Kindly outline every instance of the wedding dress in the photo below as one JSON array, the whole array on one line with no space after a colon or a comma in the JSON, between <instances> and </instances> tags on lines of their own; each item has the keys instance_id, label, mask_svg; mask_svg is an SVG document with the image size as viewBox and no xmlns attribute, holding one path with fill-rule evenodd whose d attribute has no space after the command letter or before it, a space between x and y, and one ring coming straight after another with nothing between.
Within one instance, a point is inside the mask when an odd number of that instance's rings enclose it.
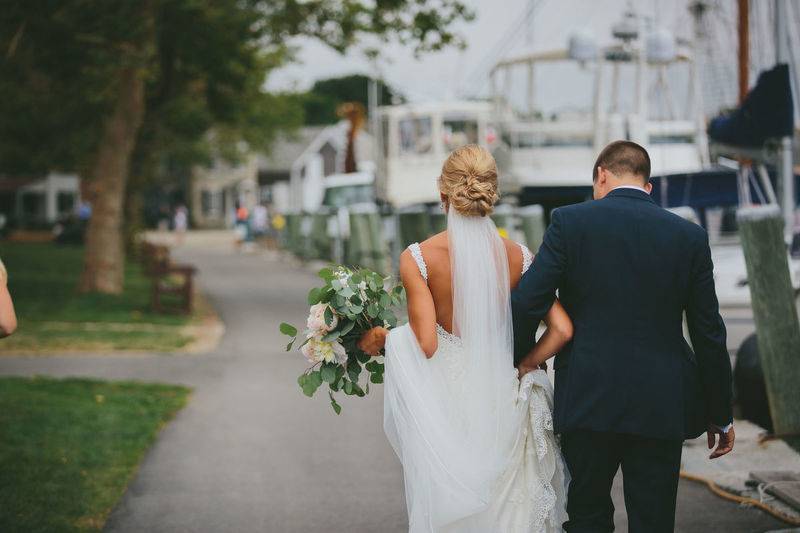
<instances>
[{"instance_id":1,"label":"wedding dress","mask_svg":"<svg viewBox=\"0 0 800 533\"><path fill-rule=\"evenodd\" d=\"M426 359L409 324L394 329L387 338L384 430L403 466L410 533L516 533L560 531L567 514L565 510L567 474L553 430L552 417L553 388L544 370L529 372L520 381L514 368L508 266L505 246L490 217L466 217L452 210L447 214L453 297L453 333L448 332L437 323L438 348L432 359ZM423 277L427 282L427 265L417 242L409 247ZM523 246L523 273L531 264L531 253Z\"/></svg>"}]
</instances>

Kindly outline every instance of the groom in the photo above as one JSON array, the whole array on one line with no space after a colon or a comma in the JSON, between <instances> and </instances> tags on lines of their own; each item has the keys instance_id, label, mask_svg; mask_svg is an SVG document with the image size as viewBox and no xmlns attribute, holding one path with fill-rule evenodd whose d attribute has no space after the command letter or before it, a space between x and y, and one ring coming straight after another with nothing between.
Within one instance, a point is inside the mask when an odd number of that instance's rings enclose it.
<instances>
[{"instance_id":1,"label":"groom","mask_svg":"<svg viewBox=\"0 0 800 533\"><path fill-rule=\"evenodd\" d=\"M726 346L726 331L718 310L708 238L705 230L658 207L649 195L650 157L644 148L630 141L615 141L599 154L593 170L593 201L553 210L550 225L533 264L512 294L516 358L522 358L532 346L534 332L554 301L556 292L574 324L574 338L555 359L555 432L561 434L562 449L572 478L568 496L567 532L605 532L614 530L611 486L617 470L621 467L630 532L673 532L682 441L707 431L710 450L719 438L712 460L733 450L731 367ZM681 324L685 312L693 349L684 340Z\"/></svg>"}]
</instances>

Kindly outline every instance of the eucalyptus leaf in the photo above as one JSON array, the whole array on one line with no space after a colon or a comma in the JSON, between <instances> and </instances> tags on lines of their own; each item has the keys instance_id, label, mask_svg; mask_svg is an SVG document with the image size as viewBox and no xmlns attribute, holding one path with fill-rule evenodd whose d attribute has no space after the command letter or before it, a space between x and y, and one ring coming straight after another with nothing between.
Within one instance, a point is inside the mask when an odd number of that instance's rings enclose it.
<instances>
[{"instance_id":1,"label":"eucalyptus leaf","mask_svg":"<svg viewBox=\"0 0 800 533\"><path fill-rule=\"evenodd\" d=\"M327 286L322 290L320 297L320 302L323 303L329 303L334 295L336 294L334 290L331 287Z\"/></svg>"},{"instance_id":2,"label":"eucalyptus leaf","mask_svg":"<svg viewBox=\"0 0 800 533\"><path fill-rule=\"evenodd\" d=\"M332 269L328 268L323 268L318 272L318 276L324 280L327 281L331 281L334 277Z\"/></svg>"},{"instance_id":3,"label":"eucalyptus leaf","mask_svg":"<svg viewBox=\"0 0 800 533\"><path fill-rule=\"evenodd\" d=\"M325 363L320 370L321 377L324 382L331 384L336 381L336 365L329 363Z\"/></svg>"},{"instance_id":4,"label":"eucalyptus leaf","mask_svg":"<svg viewBox=\"0 0 800 533\"><path fill-rule=\"evenodd\" d=\"M312 397L323 381L321 376L320 371L312 371L306 375L306 378L301 386L302 386L304 394L307 396Z\"/></svg>"},{"instance_id":5,"label":"eucalyptus leaf","mask_svg":"<svg viewBox=\"0 0 800 533\"><path fill-rule=\"evenodd\" d=\"M380 304L383 308L388 308L391 304L392 299L391 298L388 293L382 293L379 298Z\"/></svg>"},{"instance_id":6,"label":"eucalyptus leaf","mask_svg":"<svg viewBox=\"0 0 800 533\"><path fill-rule=\"evenodd\" d=\"M314 288L309 291L308 298L308 304L310 305L314 305L319 303L321 290L318 288Z\"/></svg>"},{"instance_id":7,"label":"eucalyptus leaf","mask_svg":"<svg viewBox=\"0 0 800 533\"><path fill-rule=\"evenodd\" d=\"M362 370L361 366L355 359L348 364L347 369L347 374L351 381L356 382L358 381L360 374Z\"/></svg>"},{"instance_id":8,"label":"eucalyptus leaf","mask_svg":"<svg viewBox=\"0 0 800 533\"><path fill-rule=\"evenodd\" d=\"M383 383L383 373L374 373L370 375L370 382L375 384L379 384Z\"/></svg>"},{"instance_id":9,"label":"eucalyptus leaf","mask_svg":"<svg viewBox=\"0 0 800 533\"><path fill-rule=\"evenodd\" d=\"M343 336L350 332L354 327L356 323L352 321L348 321L344 323L344 324L339 330L340 332L340 336Z\"/></svg>"},{"instance_id":10,"label":"eucalyptus leaf","mask_svg":"<svg viewBox=\"0 0 800 533\"><path fill-rule=\"evenodd\" d=\"M288 336L293 337L297 336L297 328L285 322L280 324L279 328L281 333Z\"/></svg>"},{"instance_id":11,"label":"eucalyptus leaf","mask_svg":"<svg viewBox=\"0 0 800 533\"><path fill-rule=\"evenodd\" d=\"M340 330L336 330L329 333L322 337L322 341L326 342L330 342L335 340L339 338L340 334Z\"/></svg>"},{"instance_id":12,"label":"eucalyptus leaf","mask_svg":"<svg viewBox=\"0 0 800 533\"><path fill-rule=\"evenodd\" d=\"M323 315L325 324L329 327L333 324L333 320L334 318L332 309L331 309L329 305L325 310Z\"/></svg>"},{"instance_id":13,"label":"eucalyptus leaf","mask_svg":"<svg viewBox=\"0 0 800 533\"><path fill-rule=\"evenodd\" d=\"M336 401L332 393L329 393L330 400L331 404L331 406L336 414L339 415L341 412L341 407Z\"/></svg>"}]
</instances>

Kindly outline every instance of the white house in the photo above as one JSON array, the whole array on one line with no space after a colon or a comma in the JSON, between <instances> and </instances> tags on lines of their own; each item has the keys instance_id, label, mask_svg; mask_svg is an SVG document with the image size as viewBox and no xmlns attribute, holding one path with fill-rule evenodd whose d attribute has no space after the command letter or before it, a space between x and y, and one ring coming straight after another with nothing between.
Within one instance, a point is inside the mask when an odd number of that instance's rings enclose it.
<instances>
[{"instance_id":1,"label":"white house","mask_svg":"<svg viewBox=\"0 0 800 533\"><path fill-rule=\"evenodd\" d=\"M13 218L23 225L30 224L52 224L62 217L74 213L80 201L80 178L74 174L66 174L51 172L47 176L39 178L0 178L0 213L7 218Z\"/></svg>"}]
</instances>

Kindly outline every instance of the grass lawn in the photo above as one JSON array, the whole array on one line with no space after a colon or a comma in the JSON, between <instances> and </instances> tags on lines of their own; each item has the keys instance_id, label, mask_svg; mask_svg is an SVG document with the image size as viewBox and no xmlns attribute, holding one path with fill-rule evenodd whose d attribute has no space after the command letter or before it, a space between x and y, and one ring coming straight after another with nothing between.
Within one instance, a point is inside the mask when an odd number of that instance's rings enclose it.
<instances>
[{"instance_id":1,"label":"grass lawn","mask_svg":"<svg viewBox=\"0 0 800 533\"><path fill-rule=\"evenodd\" d=\"M111 510L123 494L146 450L151 444L162 426L186 403L189 390L178 386L124 382L104 382L84 379L2 378L0 382L0 532L59 531L100 531Z\"/></svg>"},{"instance_id":2,"label":"grass lawn","mask_svg":"<svg viewBox=\"0 0 800 533\"><path fill-rule=\"evenodd\" d=\"M124 293L120 295L80 294L76 289L82 266L83 248L76 246L61 246L49 243L0 243L0 256L9 271L9 289L13 297L19 322L18 332L0 343L0 354L24 351L47 351L82 350L93 351L133 349L138 350L171 351L185 346L192 339L183 333L181 328L193 319L177 315L161 315L150 312L149 303L151 282L143 273L139 265L131 262L126 265Z\"/></svg>"}]
</instances>

